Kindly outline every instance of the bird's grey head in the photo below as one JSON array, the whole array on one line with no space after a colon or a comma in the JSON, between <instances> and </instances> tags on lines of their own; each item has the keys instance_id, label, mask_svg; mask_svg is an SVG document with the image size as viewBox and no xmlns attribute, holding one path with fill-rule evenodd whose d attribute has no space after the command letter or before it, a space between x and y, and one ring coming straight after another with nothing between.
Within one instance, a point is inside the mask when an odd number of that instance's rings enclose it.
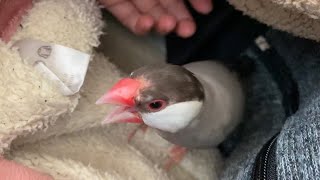
<instances>
[{"instance_id":1,"label":"bird's grey head","mask_svg":"<svg viewBox=\"0 0 320 180\"><path fill-rule=\"evenodd\" d=\"M194 101L203 101L204 95L203 88L201 84L195 76L191 72L180 66L174 65L164 64L166 65L153 65L145 66L133 72L130 77L134 79L139 79L146 82L147 86L141 89L138 96L136 98L136 105L140 112L149 112L156 111L151 109L148 105L152 106L151 102L158 100L162 100L166 105L170 105L183 102Z\"/></svg>"},{"instance_id":2,"label":"bird's grey head","mask_svg":"<svg viewBox=\"0 0 320 180\"><path fill-rule=\"evenodd\" d=\"M181 66L166 64L162 65L151 65L140 68L131 73L130 77L125 79L126 83L120 81L121 85L117 84L109 92L100 99L100 103L116 103L130 107L129 111L135 115L136 121L139 118L146 124L154 128L164 131L174 133L186 127L199 113L202 107L204 96L204 90L202 85L193 73ZM118 100L112 99L110 94L116 94ZM119 103L119 98L121 95L121 99L122 103Z\"/></svg>"}]
</instances>

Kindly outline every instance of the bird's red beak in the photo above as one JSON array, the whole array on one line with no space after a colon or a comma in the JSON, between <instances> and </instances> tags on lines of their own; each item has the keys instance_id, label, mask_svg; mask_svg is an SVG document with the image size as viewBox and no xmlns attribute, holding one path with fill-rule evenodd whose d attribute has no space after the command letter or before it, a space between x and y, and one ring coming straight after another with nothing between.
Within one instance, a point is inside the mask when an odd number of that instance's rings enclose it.
<instances>
[{"instance_id":1,"label":"bird's red beak","mask_svg":"<svg viewBox=\"0 0 320 180\"><path fill-rule=\"evenodd\" d=\"M118 122L137 123L141 123L143 122L141 118L139 113L135 110L135 103L134 99L138 94L141 87L141 82L138 80L130 78L124 78L116 83L113 87L96 102L96 104L111 104L120 106L118 107L114 110L114 111L109 114L103 122L104 123L114 123Z\"/></svg>"}]
</instances>

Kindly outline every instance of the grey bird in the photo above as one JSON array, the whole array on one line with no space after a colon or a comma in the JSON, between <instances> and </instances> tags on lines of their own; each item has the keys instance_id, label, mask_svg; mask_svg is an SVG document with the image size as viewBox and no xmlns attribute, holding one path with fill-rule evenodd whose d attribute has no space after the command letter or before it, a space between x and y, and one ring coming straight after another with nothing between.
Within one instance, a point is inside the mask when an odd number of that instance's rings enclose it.
<instances>
[{"instance_id":1,"label":"grey bird","mask_svg":"<svg viewBox=\"0 0 320 180\"><path fill-rule=\"evenodd\" d=\"M175 156L183 156L186 149L193 148L206 148L215 147L225 139L235 128L240 122L242 118L244 109L244 91L236 73L232 72L225 66L215 61L202 61L190 63L182 66L168 64L160 65L151 65L142 67L131 73L130 77L122 79L117 83L104 95L97 101L97 104L114 104L119 106L105 118L104 123L125 122L138 123L142 123L155 129L161 137L174 144L177 145L171 153L179 154Z\"/></svg>"}]
</instances>

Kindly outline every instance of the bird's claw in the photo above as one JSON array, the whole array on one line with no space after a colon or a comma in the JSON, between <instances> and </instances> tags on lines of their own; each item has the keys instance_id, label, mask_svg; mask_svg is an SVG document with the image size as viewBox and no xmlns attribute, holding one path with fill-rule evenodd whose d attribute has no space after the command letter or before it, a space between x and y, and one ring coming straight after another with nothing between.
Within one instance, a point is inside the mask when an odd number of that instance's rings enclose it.
<instances>
[{"instance_id":1,"label":"bird's claw","mask_svg":"<svg viewBox=\"0 0 320 180\"><path fill-rule=\"evenodd\" d=\"M128 136L128 142L130 142L137 132L140 130L145 134L147 130L148 126L145 124L143 123L141 124L131 132Z\"/></svg>"},{"instance_id":2,"label":"bird's claw","mask_svg":"<svg viewBox=\"0 0 320 180\"><path fill-rule=\"evenodd\" d=\"M168 171L176 164L179 164L184 157L187 152L187 148L176 145L174 145L170 150L169 154L169 158L165 164L164 167L165 170Z\"/></svg>"}]
</instances>

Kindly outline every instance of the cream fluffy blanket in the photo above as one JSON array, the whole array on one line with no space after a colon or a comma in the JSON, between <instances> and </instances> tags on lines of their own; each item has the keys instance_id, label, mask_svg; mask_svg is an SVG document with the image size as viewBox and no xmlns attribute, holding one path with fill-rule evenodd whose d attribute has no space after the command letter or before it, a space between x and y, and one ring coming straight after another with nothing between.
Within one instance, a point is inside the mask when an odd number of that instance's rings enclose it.
<instances>
[{"instance_id":1,"label":"cream fluffy blanket","mask_svg":"<svg viewBox=\"0 0 320 180\"><path fill-rule=\"evenodd\" d=\"M297 36L314 40L320 41L320 2L317 0L228 0L234 7L248 15L260 21L277 29L289 32Z\"/></svg>"},{"instance_id":2,"label":"cream fluffy blanket","mask_svg":"<svg viewBox=\"0 0 320 180\"><path fill-rule=\"evenodd\" d=\"M126 60L123 54L137 52L139 47L147 45L136 41L134 36L122 36L121 30L115 32L112 23L107 26L104 41L108 42L108 38L118 40L123 49L109 49L110 54L119 54L120 59L113 59L117 67L105 55L96 52L92 49L98 46L103 24L99 8L94 0L35 0L32 8L24 18L19 29L8 44L0 42L0 150L7 157L31 167L50 174L56 179L200 179L216 179L220 168L223 163L217 150L197 150L190 152L181 164L168 173L162 170L161 165L167 157L166 154L171 144L162 139L151 130L148 130L146 134L138 133L131 143L127 143L126 138L128 134L134 127L133 125L110 125L102 127L99 122L109 112L111 107L105 106L96 106L94 103L99 96L124 74L123 69L126 73L128 69L116 61L122 62ZM33 68L23 64L17 50L11 48L12 43L23 38L31 38L62 45L91 54L93 58L90 63L84 86L78 94L68 97L61 95L53 85L38 74ZM259 20L276 28L287 31L299 36L316 40L320 40L319 10L320 2L313 0L230 0L231 4L245 13ZM134 54L136 59L142 59L146 56L152 57L162 55L155 46L152 50ZM138 61L130 63L136 66L142 65L148 62ZM118 43L115 47L119 47Z\"/></svg>"},{"instance_id":3,"label":"cream fluffy blanket","mask_svg":"<svg viewBox=\"0 0 320 180\"><path fill-rule=\"evenodd\" d=\"M93 48L98 46L103 24L99 8L94 0L37 0L22 22L21 27L14 35L9 44L0 43L0 66L1 70L0 87L1 98L0 103L0 150L6 157L51 175L56 179L206 179L216 179L216 167L219 154L214 150L191 152L181 164L168 173L162 171L162 164L166 161L168 149L171 145L155 134L152 130L148 130L146 136L139 132L131 143L127 143L127 135L136 127L132 125L110 125L102 127L100 123L104 116L109 112L111 107L94 105L96 100L121 77L121 67L117 68L103 55L95 52ZM48 81L41 76L31 67L23 63L17 50L10 47L14 42L26 38L31 38L62 45L91 54L93 58L90 63L84 85L79 93L70 97L64 96ZM133 49L135 45L124 40L122 46ZM107 27L108 36L121 36L121 34L109 32Z\"/></svg>"}]
</instances>

